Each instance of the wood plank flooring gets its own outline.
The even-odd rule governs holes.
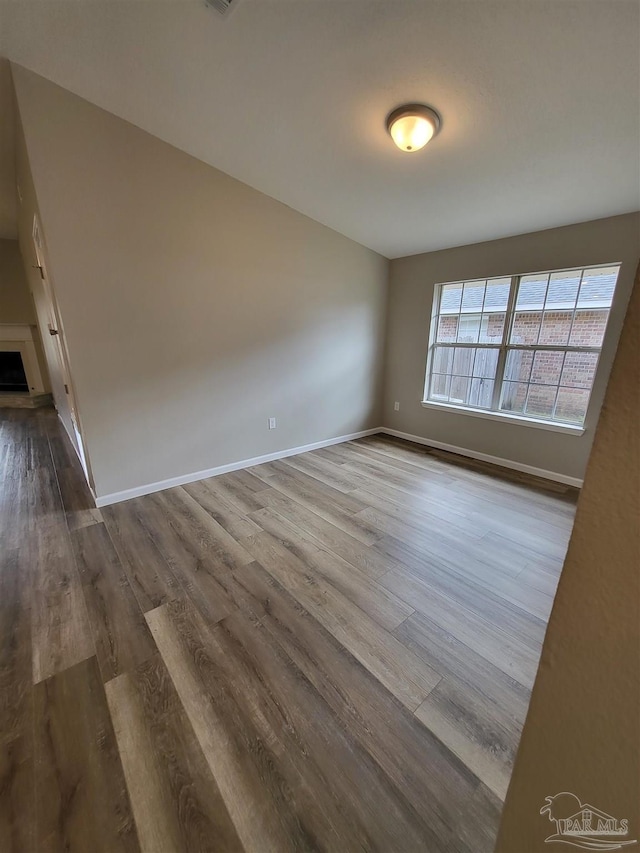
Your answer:
[[[380,436],[338,445],[96,510],[73,451],[52,409],[0,411],[0,851],[169,852],[180,851],[375,851],[491,852],[573,518],[575,490]]]

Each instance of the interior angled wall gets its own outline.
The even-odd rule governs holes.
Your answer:
[[[539,813],[546,799],[566,790],[586,803],[628,823],[628,835],[610,841],[640,841],[640,749],[638,712],[640,705],[640,536],[637,523],[640,516],[640,361],[637,354],[640,337],[640,266],[630,303],[578,505],[572,536],[547,630],[539,668],[504,809],[497,847],[498,853],[539,853],[545,846],[545,838],[555,833],[555,824]]]
[[[46,242],[51,274],[62,319],[76,397],[98,498],[235,462],[379,426],[388,262],[382,257],[16,65],[12,68],[19,112]],[[277,429],[267,430],[268,417],[277,417]]]

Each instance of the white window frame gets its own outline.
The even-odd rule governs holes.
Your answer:
[[[597,357],[587,403],[587,413],[596,379],[603,344],[607,333],[612,305],[606,307],[608,312],[602,343],[599,347],[577,346],[573,345],[515,344],[509,343],[516,312],[515,306],[521,278],[531,275],[548,276],[555,273],[579,271],[584,274],[587,270],[618,266],[617,286],[621,265],[619,261],[607,263],[528,273],[444,282],[435,284],[430,325],[429,341],[422,406],[484,418],[582,436],[587,415],[582,424],[533,417],[500,410],[507,356],[509,351],[538,351],[595,353]],[[511,279],[501,342],[497,344],[492,343],[438,342],[437,337],[442,290],[446,285],[495,280],[500,279]],[[432,364],[436,346],[446,348],[461,348],[497,350],[498,356],[491,408],[474,407],[429,399],[432,376]],[[578,306],[576,297],[571,320],[570,336]],[[546,295],[543,306],[535,310],[543,314],[546,304]],[[571,310],[560,306],[554,306],[554,310]],[[593,306],[595,311],[605,306]],[[554,411],[557,405],[557,392]]]

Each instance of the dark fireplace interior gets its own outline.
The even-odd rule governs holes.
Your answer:
[[[20,352],[0,352],[0,392],[28,392],[29,388]]]

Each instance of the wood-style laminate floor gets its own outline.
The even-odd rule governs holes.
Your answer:
[[[491,851],[574,513],[574,492],[377,435],[95,510],[75,458],[53,411],[2,410],[0,420],[0,535],[0,851],[248,851],[255,853],[298,851]]]

